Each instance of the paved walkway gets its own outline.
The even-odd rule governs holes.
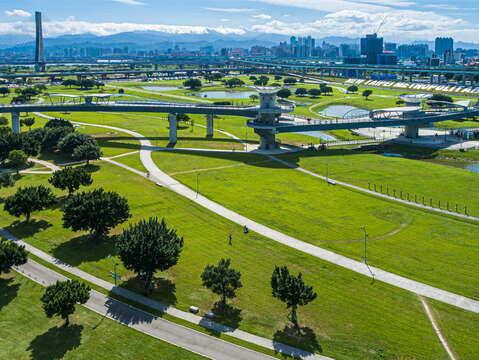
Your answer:
[[[372,271],[375,279],[412,292],[430,298],[467,310],[479,313],[479,301],[475,300],[419,282],[375,267],[368,267],[363,263],[310,244],[265,226],[239,214],[197,193],[160,170],[153,161],[151,155],[151,142],[140,134],[130,130],[104,125],[95,125],[84,123],[74,122],[78,124],[101,127],[123,132],[138,138],[141,144],[140,158],[144,166],[150,174],[150,180],[160,184],[229,220],[242,226],[246,225],[251,230],[277,242],[313,256],[369,277]],[[472,220],[479,222],[479,218],[471,217],[433,208],[384,195],[349,184],[337,181],[335,182],[340,185],[415,207]],[[298,167],[298,171],[326,180],[326,178],[322,176]],[[287,166],[295,168],[297,166],[271,156],[273,158]]]
[[[90,274],[61,261],[17,238],[5,230],[0,227],[0,236],[25,246],[27,251],[73,275],[121,296],[156,310],[166,313],[175,317],[227,335],[286,355],[310,360],[333,360],[330,358],[315,354],[274,341],[223,325],[202,317],[186,312],[168,306],[123,288],[115,286],[109,282],[98,278]],[[76,124],[93,126],[110,129],[123,132],[131,135],[137,137],[142,145],[140,152],[140,156],[142,159],[146,157],[153,163],[151,156],[151,150],[145,150],[143,147],[152,148],[150,141],[140,134],[130,130],[104,125],[95,125],[78,122],[73,122]],[[165,185],[155,176],[147,174],[111,159],[104,159],[109,162],[146,178],[151,181]],[[48,118],[50,116],[39,113],[34,113],[36,115]]]
[[[253,360],[274,359],[273,357],[251,350],[177,324],[161,318],[98,292],[92,289],[88,302],[83,306],[99,314],[156,338],[211,359],[228,360]],[[45,286],[53,284],[57,281],[63,281],[69,279],[64,276],[32,260],[28,260],[27,264],[20,266],[16,270],[31,279]]]

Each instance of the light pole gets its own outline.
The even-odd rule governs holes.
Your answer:
[[[197,173],[196,176],[196,198],[198,198],[199,188],[199,177],[200,173]]]
[[[368,264],[367,259],[367,241],[369,234],[367,233],[366,226],[361,226],[361,228],[364,232],[364,262],[368,269],[371,274],[374,283],[375,276]]]
[[[367,263],[367,244],[368,234],[366,228],[366,226],[361,226],[361,228],[364,232],[364,261],[366,265]]]
[[[112,260],[114,269],[112,276],[113,274],[114,282],[115,286],[117,286],[117,281],[118,275],[116,269],[118,265],[118,264],[115,260],[111,255],[108,255],[107,258],[110,258]]]

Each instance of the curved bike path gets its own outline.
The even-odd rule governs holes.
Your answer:
[[[155,148],[148,139],[135,131],[106,125],[96,125],[88,123],[76,122],[74,123],[87,126],[93,126],[110,129],[126,133],[135,137],[139,140],[141,145],[140,156],[141,161],[149,173],[148,179],[164,186],[182,196],[233,222],[242,226],[246,225],[251,230],[279,243],[361,274],[420,295],[477,313],[479,313],[479,301],[410,279],[372,266],[368,266],[364,263],[302,241],[261,224],[237,213],[209,199],[189,188],[159,169],[152,159],[151,153]],[[479,219],[435,209],[427,209],[478,221]],[[403,200],[402,203],[421,208],[428,208],[420,204],[411,203]],[[341,184],[363,191],[370,192],[350,184],[342,183]],[[314,176],[320,176],[302,169],[300,170]],[[399,199],[390,199],[397,201]]]

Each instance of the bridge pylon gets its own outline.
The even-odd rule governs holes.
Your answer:
[[[255,133],[260,136],[260,149],[265,150],[270,150],[278,148],[278,145],[275,138],[276,133],[275,128],[278,120],[283,110],[277,103],[277,95],[278,89],[274,88],[258,88],[260,102],[257,117],[247,125],[254,128]]]

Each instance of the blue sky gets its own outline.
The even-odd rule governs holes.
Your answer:
[[[199,33],[212,29],[226,33],[242,34],[246,31],[255,31],[288,35],[295,34],[301,35],[310,34],[316,37],[321,37],[334,35],[356,37],[375,30],[380,23],[385,20],[380,34],[388,39],[400,42],[404,42],[416,39],[430,40],[437,36],[452,36],[458,40],[479,42],[479,0],[458,0],[454,2],[443,0],[241,0],[182,0],[176,1],[154,0],[0,0],[0,34],[33,34],[32,15],[36,9],[43,12],[46,36],[88,33],[107,35],[125,31],[152,30]]]

